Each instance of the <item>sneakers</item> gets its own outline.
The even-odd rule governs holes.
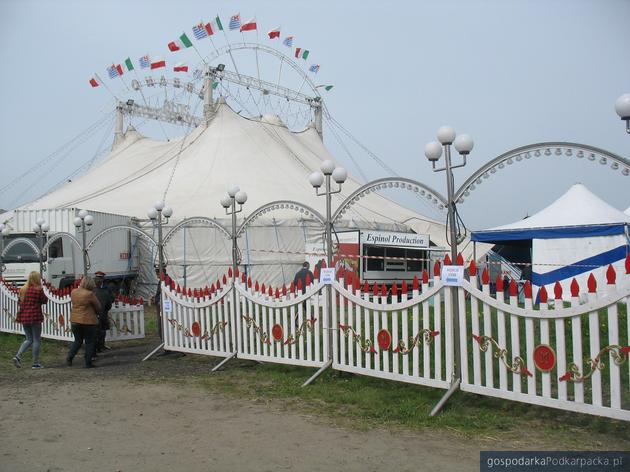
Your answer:
[[[16,368],[21,368],[21,359],[19,357],[15,356],[14,356],[12,360]]]
[[[43,369],[44,368],[41,364],[37,363],[35,364],[33,364],[32,367],[33,370]]]

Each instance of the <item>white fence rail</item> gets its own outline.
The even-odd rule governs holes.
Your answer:
[[[145,336],[144,317],[144,308],[142,304],[134,304],[120,301],[116,301],[109,313],[111,327],[107,334],[107,341],[114,341],[143,338]],[[71,304],[70,295],[57,295],[44,288],[48,301],[43,307],[44,319],[42,326],[42,337],[66,341],[73,341],[73,336],[70,325]],[[0,283],[0,332],[23,334],[23,326],[15,321],[18,308],[18,295],[17,290],[10,286]]]

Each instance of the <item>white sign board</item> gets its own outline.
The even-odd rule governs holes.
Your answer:
[[[378,231],[371,231],[367,230],[360,233],[360,241],[362,244],[383,246],[393,246],[415,248],[425,248],[429,247],[429,236],[425,234],[405,233]]]
[[[164,313],[172,313],[172,300],[168,299],[164,299],[163,304],[163,309]]]
[[[464,266],[446,265],[442,267],[441,275],[441,279],[444,285],[451,286],[461,286],[464,278]]]
[[[334,282],[335,278],[335,268],[324,268],[320,269],[320,283],[325,284],[331,284]]]

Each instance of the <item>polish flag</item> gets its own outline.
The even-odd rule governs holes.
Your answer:
[[[173,69],[175,73],[176,72],[188,72],[188,65],[185,63],[176,63]]]
[[[247,31],[257,30],[257,26],[256,21],[255,19],[251,19],[241,24],[240,31],[240,32]]]
[[[280,27],[278,27],[273,29],[268,32],[269,39],[273,39],[281,37],[280,36]]]
[[[94,78],[91,78],[89,81],[90,85],[93,87],[98,87],[100,85],[98,81]]]
[[[157,58],[152,58],[151,65],[151,69],[163,68],[167,65],[166,64],[164,59],[160,57],[155,57]]]

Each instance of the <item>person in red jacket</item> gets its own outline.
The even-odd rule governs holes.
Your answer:
[[[41,339],[42,324],[44,319],[42,311],[42,305],[46,304],[48,300],[43,290],[41,282],[41,277],[39,273],[34,271],[29,274],[27,282],[20,290],[19,295],[19,307],[16,321],[22,324],[27,339],[22,344],[17,353],[13,358],[14,365],[19,368],[21,365],[21,357],[28,348],[32,346],[32,369],[39,369],[43,368],[39,361],[39,355]]]

